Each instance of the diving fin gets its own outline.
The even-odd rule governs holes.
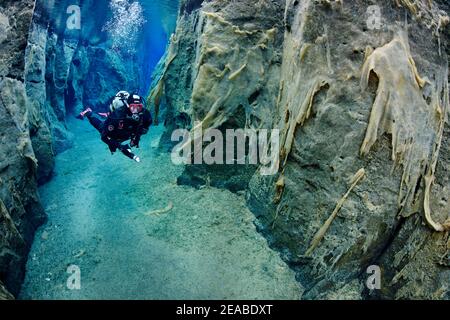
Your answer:
[[[87,108],[78,115],[75,117],[80,120],[85,120],[83,119],[87,116],[88,118],[92,113],[93,112],[91,108]]]

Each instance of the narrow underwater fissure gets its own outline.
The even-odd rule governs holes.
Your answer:
[[[19,298],[26,299],[278,299],[300,299],[300,290],[292,272],[274,251],[268,248],[267,242],[257,231],[254,225],[254,215],[246,208],[244,198],[229,191],[207,187],[200,189],[177,185],[176,180],[183,168],[171,164],[170,154],[159,151],[158,142],[164,129],[160,126],[152,128],[150,134],[143,139],[140,155],[144,161],[138,167],[121,155],[110,156],[92,129],[84,122],[71,123],[79,138],[72,148],[59,155],[56,160],[56,176],[40,189],[41,199],[48,216],[48,221],[37,233],[27,267],[27,275]],[[81,290],[69,290],[66,285],[68,279],[67,268],[72,265],[79,267],[81,272]],[[162,213],[156,213],[162,208],[170,208]]]
[[[97,21],[88,28],[90,34],[82,34],[75,49],[73,43],[78,35],[57,30],[59,25],[53,26],[57,40],[49,36],[46,45],[46,92],[58,119],[65,117],[64,126],[51,128],[55,132],[67,131],[59,144],[53,144],[57,154],[53,173],[39,189],[42,204],[49,220],[37,231],[27,264],[25,280],[18,298],[24,299],[299,299],[301,291],[293,273],[257,231],[254,224],[255,216],[247,209],[243,195],[210,187],[195,188],[176,184],[183,171],[183,167],[175,166],[161,141],[165,129],[162,125],[151,127],[149,134],[143,137],[138,153],[143,162],[138,165],[119,153],[112,155],[88,120],[80,121],[73,116],[86,106],[91,106],[98,112],[107,110],[110,98],[119,90],[136,92],[145,97],[151,84],[151,74],[165,51],[169,35],[174,29],[176,1],[141,1],[146,21],[134,53],[110,50],[111,43],[98,28],[109,18],[105,13],[108,1],[95,1],[81,1],[81,12],[92,10],[90,15],[98,15]],[[73,267],[80,272],[80,289],[70,289],[70,278]],[[64,8],[68,3],[60,0],[54,8]],[[30,89],[34,68],[28,68]],[[36,43],[39,39],[37,23],[34,27]],[[61,91],[60,87],[64,82],[67,89]]]
[[[449,6],[444,0],[392,0],[368,6],[367,1],[255,0],[180,0],[179,9],[177,0],[17,0],[0,2],[0,300],[18,297],[24,299],[246,299],[258,298],[317,299],[449,299],[450,259],[448,232],[450,228],[448,96]],[[279,133],[279,146],[269,145],[274,156],[268,177],[252,165],[173,165],[171,135],[178,128],[224,131],[248,128]],[[73,117],[88,106],[96,113],[108,110],[112,96],[120,90],[135,91],[145,98],[156,121],[136,151],[142,163],[135,163],[118,152],[112,155],[90,123]],[[29,251],[36,229],[47,215],[49,220],[38,230],[29,257]],[[366,281],[371,269],[375,278],[375,288]],[[26,279],[19,295],[28,256]]]

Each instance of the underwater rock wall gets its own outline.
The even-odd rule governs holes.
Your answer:
[[[187,0],[182,2],[176,35],[172,38],[165,65],[150,97],[153,103],[166,105],[165,121],[169,128],[201,126],[205,128],[277,128],[281,130],[280,173],[272,177],[264,177],[245,170],[235,174],[247,183],[248,205],[259,219],[259,228],[297,274],[297,278],[306,289],[304,298],[419,298],[436,299],[449,298],[449,241],[448,127],[448,7],[444,2],[422,1],[387,1],[379,4],[381,20],[373,25],[366,1],[224,1],[201,1]],[[181,183],[196,184],[212,183],[210,177],[228,169],[222,167],[188,166]],[[370,291],[365,287],[366,271],[370,265],[380,266],[382,273],[381,290]]]
[[[283,21],[284,1],[271,1],[255,7],[254,1],[224,2],[207,2],[200,11],[201,1],[186,1],[181,4],[176,33],[172,38],[165,61],[165,66],[160,73],[149,100],[159,109],[160,104],[164,105],[165,123],[169,128],[184,127],[191,128],[195,125],[204,129],[213,127],[222,129],[251,127],[257,129],[270,128],[274,125],[270,107],[276,103],[281,61],[281,51],[283,36]],[[187,167],[178,182],[198,187],[207,183],[216,187],[227,188],[235,192],[244,190],[256,168],[250,165],[233,167],[215,166],[213,170],[208,166]]]
[[[26,94],[26,86],[24,74],[25,66],[25,51],[28,33],[33,13],[34,1],[29,0],[0,1],[0,136],[1,141],[0,146],[0,299],[9,299],[13,297],[6,288],[13,294],[18,294],[24,274],[24,268],[29,248],[33,239],[35,229],[46,218],[39,201],[37,190],[37,157],[49,153],[48,142],[48,132],[44,126],[40,127],[36,119],[38,112],[35,105],[31,103]],[[42,147],[35,153],[33,148],[38,143]]]
[[[404,227],[411,231],[410,221],[421,215],[420,221],[425,222],[426,202],[429,191],[426,179],[433,179],[448,106],[447,68],[445,55],[439,54],[438,39],[430,36],[433,32],[409,16],[409,37],[402,32],[406,11],[392,1],[381,6],[383,25],[379,30],[367,30],[365,13],[368,8],[364,1],[326,3],[303,1],[296,7],[287,8],[286,17],[293,16],[285,37],[283,68],[281,76],[280,102],[277,108],[283,130],[281,155],[283,187],[275,197],[279,199],[272,219],[269,214],[265,227],[281,251],[287,252],[288,259],[298,271],[299,279],[306,288],[305,298],[329,298],[329,292],[353,295],[365,291],[364,282],[367,266],[379,265],[383,271],[382,296],[392,298],[441,298],[432,296],[444,283],[433,279],[449,275],[449,270],[434,268],[419,269],[437,272],[421,279],[425,293],[411,289],[404,293],[400,288],[417,280],[417,272],[395,283],[390,276],[404,269],[396,260],[379,260],[394,249],[391,244]],[[365,175],[343,204],[339,202],[349,189],[351,177],[363,167]],[[441,233],[435,241],[434,263],[446,252],[446,233]],[[445,224],[448,210],[446,203],[437,208],[435,220]],[[420,249],[405,242],[403,255],[419,259],[425,255],[412,253]],[[424,234],[433,232],[431,227],[421,229]],[[445,193],[438,197],[448,197]]]

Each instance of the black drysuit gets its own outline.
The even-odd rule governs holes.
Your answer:
[[[145,109],[140,113],[138,119],[134,119],[128,109],[123,109],[121,110],[117,110],[109,114],[106,120],[104,121],[92,116],[88,118],[90,123],[100,132],[102,141],[107,144],[112,153],[116,152],[118,149],[128,157],[133,158],[134,156],[129,150],[129,146],[123,146],[121,143],[131,139],[131,146],[139,147],[139,142],[142,135],[147,133],[152,123],[151,113]]]

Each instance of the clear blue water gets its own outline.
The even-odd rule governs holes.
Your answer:
[[[151,0],[141,0],[139,1],[127,0],[130,5],[137,2],[142,10],[142,18],[145,22],[134,30],[129,30],[136,33],[127,32],[121,36],[119,31],[120,41],[133,38],[137,40],[134,44],[130,39],[130,45],[134,46],[131,50],[134,57],[130,57],[136,60],[139,67],[139,90],[141,95],[145,95],[148,91],[150,85],[152,72],[159,61],[164,54],[166,48],[171,34],[175,31],[177,15],[178,13],[179,0],[161,0],[157,1]],[[132,9],[125,12],[123,17],[114,17],[113,9],[110,4],[107,11],[107,20],[117,19],[120,25],[128,24],[127,19],[132,20],[137,18]],[[138,8],[132,5],[128,8]],[[114,37],[114,35],[109,34],[109,37]],[[113,2],[119,0],[109,0]],[[129,51],[129,47],[124,51]]]
[[[131,69],[139,71],[136,77],[137,88],[141,95],[148,94],[152,72],[164,53],[171,34],[175,30],[179,4],[179,0],[56,0],[37,0],[35,21],[40,21],[42,25],[49,25],[49,30],[59,35],[59,41],[66,39],[79,40],[81,45],[95,47],[112,48],[113,34],[104,29],[108,22],[119,24],[127,24],[133,15],[129,12],[123,12],[122,17],[118,18],[111,5],[114,1],[130,4],[137,3],[142,9],[143,19],[145,23],[131,32],[125,28],[122,36],[128,46],[133,46],[133,53],[122,52],[123,56],[123,64],[129,67],[130,61],[133,65]],[[69,30],[65,27],[68,16],[67,8],[75,4],[81,8],[81,32]],[[96,72],[105,73],[105,70],[92,70]],[[110,74],[101,74],[107,79]]]
[[[143,46],[146,53],[146,58],[144,62],[144,70],[153,70],[156,65],[164,54],[169,37],[175,31],[179,0],[161,0],[157,1],[147,0],[143,0],[141,3],[144,9],[144,13],[147,18],[147,22],[143,29],[147,30],[144,35]],[[144,92],[150,85],[150,77],[145,76],[142,86]]]

